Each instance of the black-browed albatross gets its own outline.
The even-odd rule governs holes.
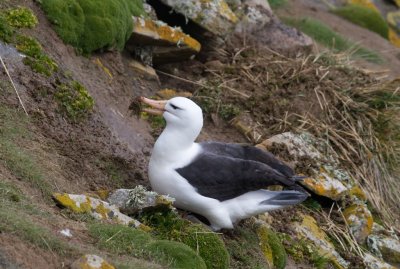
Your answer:
[[[149,164],[149,177],[152,188],[158,193],[168,195],[175,198],[175,206],[201,215],[208,219],[213,230],[218,230],[222,228],[232,228],[237,221],[268,211],[300,203],[305,200],[308,196],[296,182],[302,177],[296,177],[293,170],[268,152],[252,146],[214,142],[195,143],[203,125],[203,117],[201,108],[190,99],[182,97],[176,97],[166,101],[158,101],[143,97],[139,100],[153,108],[143,109],[149,113],[162,115],[166,121],[166,127],[155,143]],[[291,190],[271,191],[263,189],[271,185],[283,185]]]

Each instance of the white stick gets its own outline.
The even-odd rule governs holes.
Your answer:
[[[10,81],[15,91],[19,101],[26,115],[28,115],[28,114],[22,101],[15,85],[12,79],[4,62],[2,57],[0,55],[0,60],[2,64],[2,66],[3,66]]]

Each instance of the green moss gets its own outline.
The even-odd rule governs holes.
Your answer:
[[[85,87],[76,81],[72,81],[71,83],[67,84],[62,84],[58,85],[56,94],[55,95],[56,100],[58,101],[61,108],[67,115],[71,119],[75,121],[81,120],[89,113],[92,111],[94,104],[94,100],[89,94]]]
[[[334,13],[348,20],[353,23],[370,30],[377,33],[388,40],[389,27],[385,19],[381,16],[379,12],[370,8],[361,5],[353,4],[349,4],[339,8],[333,10]]]
[[[274,9],[280,8],[286,6],[287,4],[287,0],[268,0],[268,2],[271,8]]]
[[[56,32],[65,42],[74,46],[79,50],[86,54],[104,48],[114,48],[122,50],[132,31],[133,25],[131,15],[138,16],[144,14],[143,5],[142,0],[106,0],[102,1],[88,0],[42,0],[42,7],[50,21],[54,24]]]
[[[0,40],[4,42],[9,43],[11,40],[12,35],[14,34],[14,30],[13,27],[11,27],[4,16],[5,15],[0,14]]]
[[[362,47],[338,34],[335,31],[325,24],[318,20],[307,17],[302,19],[286,18],[281,18],[284,22],[298,29],[311,37],[316,41],[321,44],[331,49],[336,52],[347,52],[352,54],[352,56],[376,63],[382,63],[383,61],[382,57],[377,53]]]
[[[48,56],[44,53],[42,48],[39,42],[35,38],[23,35],[18,35],[16,38],[16,46],[17,50],[28,56],[24,59],[24,63],[32,68],[36,72],[43,74],[47,76],[51,76],[58,68],[57,64]]]
[[[303,205],[309,209],[314,210],[312,211],[317,211],[321,210],[322,207],[320,203],[319,205],[319,202],[311,198],[307,198],[302,204]]]
[[[272,253],[273,264],[276,269],[284,269],[286,266],[287,259],[287,255],[284,247],[280,240],[280,238],[270,229],[264,226],[262,226],[258,229],[258,233],[261,243],[262,246],[267,246],[266,250],[270,251],[271,255]]]
[[[29,8],[23,7],[18,7],[18,8],[7,10],[5,13],[7,22],[8,22],[10,26],[17,28],[31,28],[35,27],[38,23],[38,21],[36,17],[33,12]]]
[[[172,258],[170,268],[185,269],[207,269],[205,262],[188,246],[182,243],[166,240],[159,240],[152,242],[148,245],[147,250],[153,254],[151,255],[159,255],[166,256],[167,261]]]
[[[158,238],[172,240],[184,243],[196,251],[198,251],[199,256],[203,258],[208,268],[229,268],[229,255],[222,240],[217,234],[205,229],[202,225],[194,224],[186,220],[180,218],[176,213],[169,210],[151,210],[153,211],[144,212],[141,216],[141,220],[147,225],[153,228]]]
[[[97,244],[99,248],[104,249],[114,254],[122,255],[127,254],[132,255],[138,258],[144,258],[148,260],[156,260],[165,264],[169,264],[170,268],[191,269],[205,269],[206,267],[203,260],[189,247],[181,243],[165,240],[156,240],[149,234],[143,231],[122,225],[113,225],[107,224],[95,223],[89,225],[88,228],[91,235],[98,240]]]

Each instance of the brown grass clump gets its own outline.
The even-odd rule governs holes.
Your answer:
[[[249,113],[262,131],[265,137],[287,131],[307,131],[326,141],[326,154],[338,154],[342,167],[348,169],[352,176],[366,192],[370,201],[388,224],[394,224],[400,213],[398,206],[400,198],[397,194],[400,184],[396,177],[399,162],[400,136],[399,119],[400,79],[389,82],[383,82],[364,72],[351,67],[348,54],[344,53],[337,55],[325,53],[303,57],[289,58],[267,49],[256,51],[248,46],[241,49],[230,48],[220,51],[221,63],[206,66],[209,86],[198,90],[199,102],[210,91],[219,90],[218,101],[236,106]]]

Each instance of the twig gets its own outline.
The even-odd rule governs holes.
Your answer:
[[[15,85],[12,79],[4,62],[2,57],[0,55],[0,60],[11,83],[15,91],[18,98],[19,102],[21,105],[26,115],[28,116],[28,114],[22,101]]]

